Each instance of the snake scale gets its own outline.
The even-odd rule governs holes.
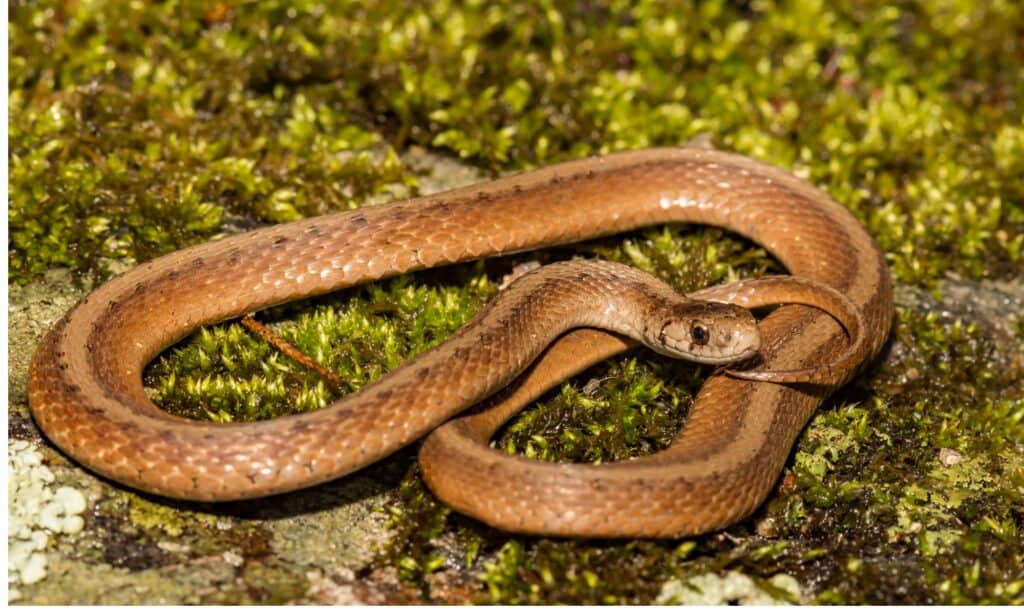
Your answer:
[[[54,325],[34,354],[29,377],[29,402],[36,421],[55,446],[97,473],[128,486],[174,498],[196,500],[245,499],[289,491],[346,475],[422,437],[420,461],[427,484],[449,505],[495,526],[517,532],[573,536],[685,536],[722,528],[748,515],[769,493],[799,432],[822,401],[879,351],[887,336],[893,312],[891,281],[881,251],[852,215],[823,192],[777,167],[734,154],[691,147],[631,151],[569,162],[449,192],[264,228],[176,252],[143,264],[97,288]],[[540,287],[542,294],[498,313],[478,314],[472,334],[463,332],[365,388],[318,411],[261,422],[225,425],[190,421],[164,413],[146,397],[141,370],[157,354],[199,327],[294,300],[409,271],[605,236],[649,225],[682,222],[720,226],[761,244],[793,274],[833,289],[857,309],[865,340],[824,385],[750,381],[719,373],[709,377],[697,396],[682,432],[667,449],[641,459],[597,465],[543,463],[489,449],[487,439],[513,412],[557,382],[631,346],[629,324],[608,332],[592,329],[586,317],[567,323],[565,310],[543,317],[530,310],[572,283],[544,281],[546,273],[512,285]],[[848,343],[842,326],[822,311],[802,305],[781,305],[757,325],[764,372],[809,370],[836,361]],[[529,324],[545,320],[559,340],[536,341],[529,332],[499,338],[495,327],[516,320]],[[518,377],[518,385],[473,415],[448,420]],[[578,284],[602,285],[622,271],[575,274]],[[725,289],[701,291],[688,298],[721,299]],[[709,320],[737,315],[720,305]]]

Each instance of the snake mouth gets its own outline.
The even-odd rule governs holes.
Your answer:
[[[730,370],[743,370],[753,368],[764,363],[764,357],[761,353],[759,348],[750,348],[733,358],[730,362],[720,364]]]
[[[693,350],[693,344],[684,342],[669,338],[664,338],[663,343],[667,355],[699,363],[717,366],[730,365],[748,360],[759,355],[760,343],[758,338],[740,349],[728,348],[717,354],[706,351],[701,352]]]
[[[746,361],[760,356],[759,344],[756,346],[751,346],[741,351],[731,359],[729,364],[732,364]]]

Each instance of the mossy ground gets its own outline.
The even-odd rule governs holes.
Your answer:
[[[396,2],[151,4],[130,2],[12,3],[10,15],[9,266],[12,283],[29,284],[53,267],[69,267],[87,278],[103,279],[112,269],[233,231],[416,193],[424,164],[405,152],[424,146],[495,174],[605,151],[681,143],[708,132],[718,147],[770,160],[821,186],[853,211],[882,246],[902,293],[893,341],[879,365],[822,408],[805,431],[775,495],[750,520],[724,532],[686,541],[583,542],[519,538],[498,533],[446,510],[424,490],[408,451],[394,461],[409,469],[390,506],[392,540],[360,575],[369,583],[380,569],[394,569],[400,587],[383,599],[499,602],[651,602],[666,579],[734,569],[764,581],[781,571],[799,579],[806,599],[828,603],[1024,602],[1024,363],[1024,327],[1011,310],[1004,328],[987,328],[975,313],[943,298],[952,286],[989,291],[995,282],[1019,283],[1024,273],[1024,11],[1015,1],[934,0],[881,5],[854,0],[754,2]],[[356,389],[449,335],[495,293],[503,277],[522,259],[552,260],[580,253],[616,259],[651,270],[683,289],[776,270],[763,251],[712,229],[668,228],[512,259],[469,264],[366,286],[260,315]],[[650,452],[668,444],[703,374],[642,352],[593,369],[531,407],[502,433],[496,445],[540,458],[591,462]],[[155,398],[170,409],[213,420],[257,419],[319,407],[334,397],[325,385],[231,325],[205,329],[157,361],[146,376]],[[299,599],[308,579],[276,574],[269,553],[258,554],[260,571],[249,565],[247,601]]]

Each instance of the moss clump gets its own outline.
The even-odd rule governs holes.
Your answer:
[[[1024,16],[1020,3],[1004,0],[975,4],[928,0],[878,8],[851,1],[561,2],[300,3],[276,0],[240,11],[229,5],[13,3],[10,14],[10,271],[22,283],[56,265],[104,276],[111,259],[138,261],[256,223],[283,221],[414,192],[416,180],[395,155],[412,144],[432,147],[493,171],[509,171],[592,153],[653,145],[677,145],[708,131],[720,147],[773,161],[826,189],[855,213],[884,249],[896,280],[933,292],[945,276],[971,280],[1016,279],[1024,273],[1024,131],[1022,125]],[[749,522],[693,541],[609,543],[511,539],[451,513],[433,500],[411,470],[393,510],[396,537],[380,558],[431,601],[440,572],[460,574],[480,588],[476,600],[495,602],[650,602],[666,579],[735,570],[764,581],[781,572],[799,579],[809,599],[830,603],[895,602],[1022,602],[1022,499],[1020,361],[997,360],[989,333],[926,304],[900,312],[893,347],[882,370],[862,377],[811,422],[776,496]],[[489,298],[514,260],[504,259],[402,278],[262,314],[298,346],[341,375],[353,390],[443,339]],[[577,377],[508,426],[496,445],[549,459],[608,460],[659,449],[682,421],[698,375],[642,353]],[[223,421],[258,419],[321,406],[333,398],[325,386],[232,326],[202,331],[152,367],[146,380],[159,402],[186,415]],[[662,275],[683,290],[773,269],[763,252],[711,230],[671,229],[532,255],[544,262],[580,253],[622,260]],[[294,595],[282,585],[263,595]]]
[[[830,576],[819,599],[826,602],[882,602],[939,603],[1018,602],[1022,596],[1019,523],[1024,479],[1024,459],[1018,446],[1024,435],[1024,404],[1019,395],[1020,371],[996,372],[991,368],[993,343],[961,320],[944,320],[933,313],[922,314],[899,309],[895,358],[871,380],[863,400],[817,415],[803,438],[794,468],[796,488],[774,504],[785,516],[793,534],[806,536],[828,548],[833,557],[823,561],[820,578]],[[921,573],[907,574],[907,565],[912,563]]]
[[[256,59],[265,53],[257,31],[244,34],[214,19],[199,6],[123,4],[14,4],[11,15],[10,114],[10,265],[13,280],[24,281],[56,264],[102,274],[109,258],[142,261],[183,246],[219,236],[226,221],[242,216],[266,222],[280,222],[352,206],[380,192],[403,196],[414,183],[379,133],[353,122],[333,87],[282,89],[260,80],[260,74],[272,58]],[[273,13],[254,15],[253,28]]]
[[[699,4],[650,2],[554,3],[334,3],[329,6],[275,1],[247,11],[179,5],[13,4],[10,22],[11,270],[21,281],[55,264],[95,270],[106,257],[142,259],[215,235],[229,213],[275,222],[349,206],[409,180],[391,150],[415,143],[441,148],[497,169],[515,168],[604,151],[683,142],[696,133],[712,131],[721,146],[795,167],[856,211],[891,254],[897,276],[919,284],[950,268],[976,276],[1021,264],[1021,146],[1019,101],[1024,95],[1018,64],[1021,8],[1008,0],[958,10],[938,1],[870,10],[853,3],[761,1],[744,8],[719,0]]]
[[[409,358],[443,341],[469,318],[497,289],[479,265],[462,266],[459,273],[448,273],[465,281],[468,285],[415,283],[409,275],[351,290],[335,296],[271,310],[261,317],[270,321],[295,318],[293,323],[281,327],[280,334],[317,362],[338,374],[344,383],[343,394],[359,389]],[[156,362],[145,374],[155,401],[166,409],[188,417],[225,422],[262,419],[323,407],[336,396],[317,376],[277,353],[238,324],[203,329]]]

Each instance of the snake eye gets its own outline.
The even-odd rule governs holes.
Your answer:
[[[698,324],[699,325],[693,325],[691,329],[691,337],[695,345],[701,346],[705,345],[709,341],[710,333],[706,327]]]

